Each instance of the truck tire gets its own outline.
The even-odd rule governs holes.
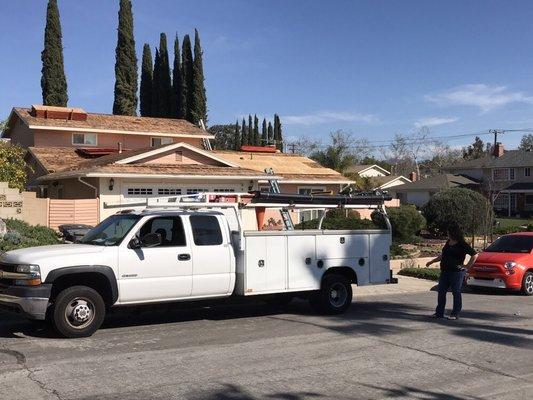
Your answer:
[[[323,279],[320,291],[310,297],[310,305],[316,310],[322,313],[331,315],[343,313],[350,307],[353,295],[350,281],[342,275],[333,274],[327,276]]]
[[[105,316],[105,304],[100,294],[92,288],[84,286],[75,286],[64,289],[60,292],[55,300],[52,315],[52,324],[56,331],[61,335],[67,338],[71,338],[90,337],[101,325]]]
[[[524,273],[522,284],[522,293],[528,296],[532,296],[533,294],[533,272],[528,271]]]

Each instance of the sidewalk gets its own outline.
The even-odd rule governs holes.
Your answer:
[[[395,275],[398,280],[398,284],[375,285],[361,286],[362,287],[354,286],[354,297],[364,297],[377,295],[398,294],[422,292],[429,292],[437,283],[437,282],[405,276]]]

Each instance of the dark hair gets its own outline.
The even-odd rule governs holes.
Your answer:
[[[454,224],[455,225],[450,225],[447,230],[447,232],[451,239],[458,242],[465,242],[465,239],[462,231],[460,227]]]

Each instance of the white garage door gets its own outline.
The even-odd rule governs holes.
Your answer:
[[[203,192],[238,192],[240,189],[240,185],[188,185],[173,185],[151,184],[125,184],[123,190],[123,195],[125,202],[135,202],[144,199],[149,198],[170,196],[192,194]]]

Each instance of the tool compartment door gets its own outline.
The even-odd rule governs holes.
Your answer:
[[[369,234],[370,270],[370,283],[386,283],[390,277],[390,253],[391,237],[389,233],[378,233],[374,234]]]
[[[246,242],[246,254],[245,258],[246,262],[245,269],[245,281],[244,294],[247,295],[259,293],[266,290],[267,285],[266,254],[266,236],[249,236],[245,238]]]
[[[283,235],[278,236],[250,236],[246,237],[246,269],[245,267],[246,280],[245,295],[255,294],[278,292],[285,291],[287,287],[287,238]]]
[[[315,235],[303,235],[301,236],[287,236],[288,272],[288,286],[289,290],[314,290],[320,288],[321,277],[323,273],[323,269],[317,267],[315,252]]]

